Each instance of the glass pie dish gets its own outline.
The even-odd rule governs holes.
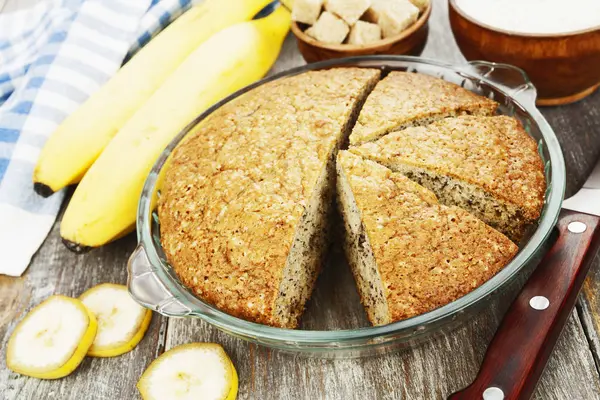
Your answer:
[[[247,87],[221,101],[200,115],[173,140],[157,160],[145,183],[138,208],[137,231],[139,244],[128,262],[128,287],[133,298],[142,305],[170,317],[199,318],[229,334],[257,344],[288,352],[302,353],[322,357],[354,357],[391,351],[414,345],[440,332],[452,329],[490,304],[491,300],[505,291],[520,274],[529,267],[534,267],[541,256],[558,217],[565,189],[565,168],[561,149],[554,132],[535,106],[536,90],[522,70],[508,65],[476,61],[463,66],[455,66],[423,58],[404,56],[364,56],[320,62],[296,68],[274,75]],[[156,200],[160,193],[160,173],[172,151],[196,125],[224,104],[265,83],[311,70],[325,69],[334,67],[362,67],[420,72],[435,76],[497,101],[500,105],[499,113],[516,117],[528,132],[538,143],[538,149],[544,163],[547,182],[544,207],[537,224],[520,244],[520,251],[508,265],[485,284],[453,302],[424,314],[387,325],[374,327],[369,325],[345,260],[335,245],[318,281],[312,298],[308,304],[299,329],[294,330],[277,328],[246,321],[227,314],[198,298],[182,284],[166,260],[160,243],[159,220],[155,208]]]

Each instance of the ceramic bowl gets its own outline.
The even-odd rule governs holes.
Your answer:
[[[426,43],[429,29],[428,26],[428,21],[431,14],[432,6],[431,3],[421,14],[418,20],[410,27],[406,30],[395,36],[383,39],[368,45],[332,44],[320,42],[304,33],[303,29],[307,25],[292,22],[291,29],[296,37],[298,48],[304,58],[308,63],[338,58],[342,58],[354,56],[387,54],[396,55],[420,55]]]
[[[449,0],[449,13],[451,28],[459,48],[467,60],[485,60],[514,65],[524,70],[528,75],[538,91],[538,105],[558,105],[574,102],[587,96],[600,86],[600,26],[570,33],[552,34],[524,34],[501,30],[484,24],[472,18],[458,7],[456,0]]]

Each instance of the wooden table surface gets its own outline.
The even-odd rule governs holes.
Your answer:
[[[7,370],[5,364],[5,345],[15,325],[30,308],[54,293],[77,296],[90,287],[103,282],[126,283],[126,262],[137,242],[133,235],[81,256],[70,253],[61,243],[57,224],[52,231],[25,274],[19,278],[0,277],[0,399],[138,399],[135,384],[142,372],[155,357],[175,345],[196,341],[213,341],[223,344],[237,367],[240,380],[239,399],[440,399],[469,383],[473,378],[507,304],[495,305],[455,331],[408,351],[374,358],[335,361],[303,358],[274,352],[228,336],[199,320],[185,319],[169,319],[155,314],[149,330],[139,346],[128,354],[113,359],[86,358],[76,372],[66,378],[54,381],[45,381],[21,376]],[[571,316],[537,389],[535,399],[600,399],[599,351],[600,313],[600,258],[597,258],[576,309]],[[600,92],[574,105],[542,109],[563,144],[568,172],[568,192],[572,193],[580,187],[598,158],[600,151]],[[429,40],[423,56],[454,62],[464,62],[452,37],[447,18],[447,6],[445,0],[435,0]],[[304,63],[289,36],[274,71],[279,71]],[[36,0],[1,0],[0,8],[5,1],[4,12],[32,3]]]

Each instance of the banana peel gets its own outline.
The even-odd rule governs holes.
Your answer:
[[[291,11],[293,8],[294,0],[281,0],[281,2],[287,9]]]

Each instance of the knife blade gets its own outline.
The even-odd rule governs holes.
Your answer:
[[[600,188],[597,189],[585,187],[581,189],[573,196],[563,202],[562,208],[579,212],[595,215],[600,215]]]
[[[559,233],[558,238],[526,283],[507,311],[487,351],[477,376],[470,386],[449,396],[450,400],[525,400],[530,398],[534,391],[545,366],[575,304],[579,292],[600,245],[600,161],[580,191],[564,202],[556,227]]]
[[[600,162],[598,162],[595,167],[592,173],[588,178],[581,189],[573,196],[567,199],[563,202],[562,207],[571,210],[596,215],[600,215]]]

